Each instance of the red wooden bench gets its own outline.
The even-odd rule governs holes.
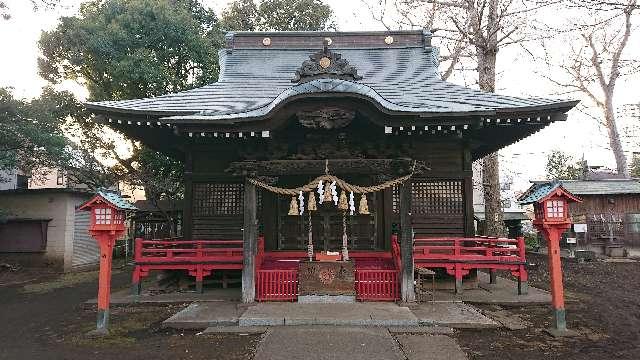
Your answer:
[[[448,274],[454,276],[456,281],[455,286],[457,294],[462,291],[462,278],[473,269],[488,269],[493,272],[497,270],[507,270],[518,279],[518,294],[526,294],[528,277],[526,269],[525,248],[524,238],[520,237],[515,239],[480,237],[464,238],[438,237],[440,238],[414,238],[413,255],[415,267],[432,269],[437,268],[444,268]],[[394,236],[393,242],[397,244],[397,236]]]
[[[132,287],[134,294],[140,294],[141,288],[141,279],[147,276],[151,270],[187,270],[188,274],[196,277],[196,288],[198,292],[202,292],[203,277],[211,275],[214,270],[243,270],[243,240],[188,240],[172,239],[146,240],[138,237],[135,241],[134,259],[135,265],[133,272]],[[258,239],[259,245],[264,239]]]

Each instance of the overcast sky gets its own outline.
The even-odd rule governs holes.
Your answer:
[[[554,149],[563,150],[579,158],[583,156],[593,165],[603,165],[616,168],[607,140],[605,129],[600,127],[593,121],[576,111],[571,111],[568,121],[555,123],[530,137],[501,151],[501,157],[504,174],[514,174],[514,187],[519,190],[528,187],[528,180],[543,177],[546,153]],[[13,16],[9,21],[0,21],[0,47],[3,51],[0,57],[0,86],[13,88],[17,97],[32,98],[39,95],[41,87],[47,84],[37,74],[38,39],[42,30],[48,30],[56,27],[58,16],[73,15],[77,10],[81,0],[62,0],[62,6],[54,10],[34,12],[27,0],[6,0]],[[499,52],[497,92],[518,96],[556,97],[557,90],[546,80],[536,75],[536,71],[544,71],[544,68],[534,62],[515,46]],[[384,27],[372,20],[367,9],[363,8],[359,0],[325,0],[334,10],[339,30],[384,30]],[[636,85],[638,78],[619,85],[628,91],[618,91],[618,107],[628,103],[640,103],[640,87]],[[628,151],[637,151],[639,142],[635,134],[627,134],[624,138]],[[229,2],[224,0],[203,0],[204,3],[219,12]],[[61,86],[72,91],[80,98],[84,98],[85,90],[73,83],[69,82]],[[631,51],[640,55],[640,43],[636,37]],[[458,76],[450,80],[462,84],[469,83],[468,79]],[[627,118],[623,126],[630,122]]]

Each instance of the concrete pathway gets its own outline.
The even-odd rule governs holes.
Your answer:
[[[213,326],[237,325],[239,316],[243,309],[239,307],[237,303],[231,302],[194,302],[168,319],[163,322],[163,327],[177,328],[182,329],[202,329]]]
[[[488,304],[517,306],[545,304],[550,304],[551,300],[551,296],[549,292],[530,286],[526,295],[517,295],[517,282],[513,280],[502,277],[498,277],[497,284],[489,284],[489,274],[482,272],[478,272],[479,287],[474,289],[466,289],[460,294],[456,294],[451,290],[436,290],[435,295],[436,301],[461,301],[472,304]]]
[[[453,338],[443,335],[397,335],[396,339],[400,345],[401,350],[406,359],[411,360],[466,360],[467,356],[461,349]]]
[[[485,328],[498,327],[499,323],[489,319],[472,306],[462,303],[430,303],[413,305],[409,308],[392,303],[319,304],[279,303],[260,303],[249,306],[233,302],[194,302],[163,322],[163,326],[184,329],[204,329],[208,327],[231,326],[239,325],[240,327],[320,325],[351,326],[410,327],[426,326],[430,327],[469,328]]]
[[[489,328],[495,328],[500,326],[500,324],[482,314],[474,307],[470,305],[462,303],[437,302],[435,303],[424,303],[411,306],[411,311],[418,319],[419,325],[434,326],[442,326],[456,328],[468,328],[472,329]]]
[[[239,326],[252,326],[305,325],[327,325],[350,326],[411,326],[418,325],[418,321],[415,315],[406,307],[399,306],[393,303],[366,303],[344,304],[310,304],[288,303],[261,303],[250,307],[239,317]]]
[[[293,360],[297,359],[316,360],[342,359],[347,358],[355,360],[373,360],[377,359],[394,360],[464,360],[468,358],[452,338],[445,335],[413,335],[401,334],[393,336],[385,328],[375,327],[295,326],[270,328],[257,349],[254,360]]]

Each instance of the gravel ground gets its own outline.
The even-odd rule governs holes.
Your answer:
[[[510,313],[531,324],[527,329],[510,331],[504,329],[476,331],[462,331],[457,334],[458,341],[472,359],[516,359],[520,360],[537,359],[640,359],[640,263],[591,262],[585,263],[577,263],[563,260],[564,280],[567,300],[566,304],[568,327],[580,333],[577,337],[554,339],[543,331],[551,325],[551,310],[549,306],[518,307],[505,309]],[[528,261],[537,265],[530,268],[530,285],[549,290],[549,283],[546,256],[528,254]],[[495,311],[496,307],[486,306],[480,308],[485,311]]]
[[[0,274],[9,286],[0,286],[0,338],[3,344],[0,353],[0,359],[81,359],[85,360],[95,356],[102,359],[251,359],[260,337],[235,335],[196,335],[196,331],[186,332],[160,328],[161,321],[178,311],[180,306],[128,306],[111,308],[110,327],[111,331],[109,336],[97,339],[90,338],[84,335],[95,327],[95,307],[84,305],[85,301],[96,296],[97,288],[97,272],[71,276],[50,274],[43,276],[28,269],[23,269],[12,274]],[[112,283],[114,290],[129,286],[130,272],[125,270],[114,275]],[[23,279],[37,279],[24,284]]]

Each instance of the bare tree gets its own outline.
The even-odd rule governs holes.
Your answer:
[[[452,62],[443,73],[444,80],[450,75],[456,65],[468,54],[477,66],[478,85],[481,90],[495,93],[496,81],[496,66],[497,54],[502,47],[531,40],[530,34],[526,32],[529,17],[536,11],[560,0],[552,0],[544,3],[509,0],[398,0],[393,3],[401,20],[395,23],[405,27],[422,27],[433,30],[435,37],[450,50],[448,60]],[[505,234],[499,180],[499,158],[497,152],[485,157],[482,161],[483,184],[487,235],[499,236]],[[372,12],[374,18],[389,28],[384,22],[390,18],[383,12]],[[418,13],[419,8],[422,12],[423,23],[415,23],[409,15]],[[388,3],[384,0],[378,0],[378,8],[388,9]],[[370,1],[363,0],[371,10],[375,8]],[[412,8],[412,12],[405,11]]]
[[[610,147],[615,158],[617,173],[629,178],[629,170],[616,119],[615,102],[616,87],[621,77],[637,72],[640,68],[640,63],[635,59],[625,59],[624,55],[633,32],[634,15],[640,12],[640,7],[637,0],[611,0],[607,1],[591,0],[566,0],[561,6],[575,8],[579,5],[587,9],[590,16],[575,21],[575,31],[567,32],[571,43],[576,44],[571,47],[567,58],[558,65],[567,76],[566,81],[546,77],[553,83],[563,88],[568,89],[567,93],[576,92],[585,95],[599,111],[601,115],[600,122],[607,130]],[[553,66],[555,61],[546,56],[547,63]]]

